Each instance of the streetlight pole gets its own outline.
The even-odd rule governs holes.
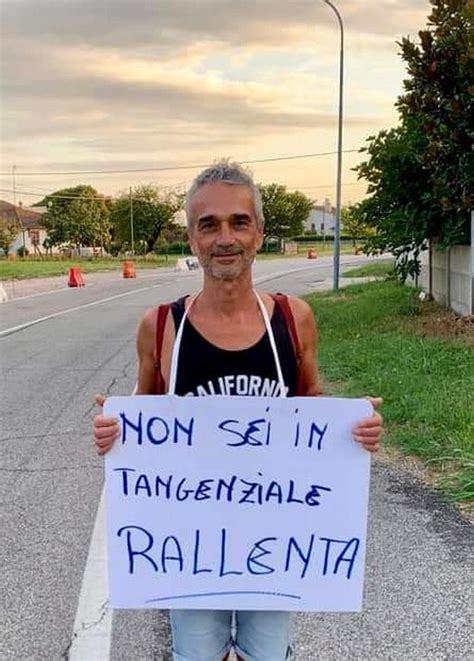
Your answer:
[[[130,216],[130,223],[131,245],[131,251],[133,257],[134,255],[134,229],[133,206],[133,200],[132,187],[130,187],[129,190],[129,194]]]
[[[322,1],[329,5],[336,15],[340,28],[340,49],[339,72],[339,101],[338,124],[337,172],[336,205],[336,217],[334,239],[333,279],[333,289],[337,290],[339,286],[340,254],[340,236],[341,214],[341,186],[342,164],[342,138],[343,116],[343,84],[344,62],[344,33],[342,17],[334,4],[329,0]]]

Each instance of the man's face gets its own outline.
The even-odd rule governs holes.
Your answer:
[[[257,250],[261,247],[263,240],[263,229],[258,229],[252,194],[248,186],[215,182],[204,186],[197,191],[191,200],[190,211],[192,222],[189,238],[193,252],[198,258],[206,274],[219,280],[230,281],[237,279],[250,268]]]

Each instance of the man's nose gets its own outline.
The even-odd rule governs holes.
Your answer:
[[[220,226],[220,230],[218,238],[218,243],[225,245],[233,243],[233,235],[232,230],[229,223],[222,223]]]

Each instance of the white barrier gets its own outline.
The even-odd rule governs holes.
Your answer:
[[[187,257],[179,258],[176,264],[176,270],[187,271],[195,270],[199,268],[199,263],[196,257],[192,256]]]

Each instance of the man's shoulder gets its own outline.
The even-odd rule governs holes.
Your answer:
[[[158,310],[158,306],[153,306],[155,307],[148,308],[145,312],[140,321],[140,325],[146,328],[155,327],[156,323],[157,316]]]
[[[287,301],[292,314],[297,324],[303,323],[309,319],[307,318],[313,318],[313,312],[309,304],[301,298],[284,294]],[[267,293],[267,296],[273,298],[274,294]]]
[[[160,303],[147,309],[141,319],[140,323],[146,327],[156,327],[158,313],[161,307],[162,312],[167,316],[172,306],[176,301],[171,301]]]

